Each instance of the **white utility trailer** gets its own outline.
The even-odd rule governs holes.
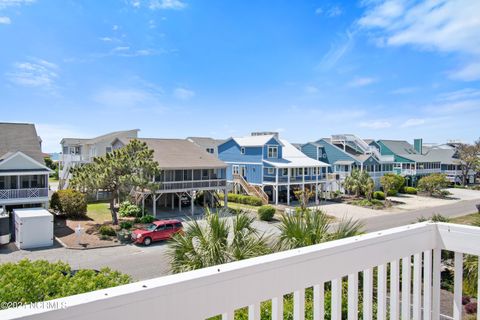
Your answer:
[[[14,209],[15,235],[15,244],[20,249],[28,249],[33,248],[53,246],[53,241],[54,237],[53,233],[54,221],[54,217],[48,210],[41,208],[25,208],[23,209]]]

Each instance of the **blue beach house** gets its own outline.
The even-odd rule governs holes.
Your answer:
[[[308,157],[287,141],[279,138],[278,132],[257,132],[245,137],[228,139],[218,146],[218,157],[227,164],[227,181],[232,188],[237,191],[241,189],[248,194],[262,198],[265,203],[270,202],[277,204],[281,202],[289,204],[293,195],[293,191],[307,188],[315,192],[316,203],[319,195],[326,183],[326,176],[328,164]]]

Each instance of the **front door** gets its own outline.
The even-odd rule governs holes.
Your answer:
[[[240,171],[240,175],[245,179],[246,179],[246,168],[245,166],[241,166],[239,167]]]

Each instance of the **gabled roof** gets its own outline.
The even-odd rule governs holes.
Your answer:
[[[9,152],[3,155],[0,161],[0,172],[4,173],[5,172],[53,172],[44,163],[44,158],[40,162],[19,150],[15,152]]]
[[[139,129],[131,129],[133,130],[129,130],[117,131],[105,134],[97,137],[91,138],[63,138],[60,143],[63,144],[73,145],[78,144],[94,144],[104,140],[108,140],[106,141],[112,140],[118,136],[125,136],[129,138],[133,138],[137,136]]]
[[[276,137],[276,136],[272,134],[273,135],[267,135],[249,136],[236,138],[232,138],[236,143],[242,147],[258,147],[266,145],[271,139],[275,139],[276,140],[281,144],[282,144],[281,140]]]
[[[211,138],[209,137],[189,137],[186,139],[196,144],[205,148],[216,148],[216,147],[226,141],[224,140]]]
[[[34,124],[20,123],[0,123],[0,160],[7,158],[6,153],[14,153],[19,151],[25,154],[40,163],[44,163],[44,159],[41,147],[40,139],[37,134]]]
[[[283,146],[282,151],[282,159],[272,159],[264,160],[264,162],[269,164],[275,167],[282,168],[309,167],[328,167],[329,165],[325,163],[311,158],[306,155],[290,143],[283,139],[279,139]]]
[[[427,158],[432,160],[436,162],[440,162],[443,164],[459,164],[459,160],[455,158],[454,157],[456,153],[456,150],[452,148],[451,149],[437,148],[431,148],[425,155]]]
[[[145,138],[139,138],[138,140],[146,143],[148,147],[154,151],[154,158],[159,164],[160,168],[164,170],[185,169],[206,169],[225,168],[227,167],[225,163],[207,152],[192,142],[185,139],[167,139]]]
[[[403,156],[406,155],[418,154],[412,145],[406,141],[400,140],[378,140],[382,143],[395,154]]]

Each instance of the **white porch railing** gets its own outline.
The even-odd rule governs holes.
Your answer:
[[[183,320],[204,319],[221,314],[223,319],[234,319],[234,310],[248,306],[248,319],[260,319],[260,302],[271,301],[272,320],[283,319],[284,294],[293,293],[293,319],[305,320],[305,289],[313,287],[313,320],[325,319],[324,284],[329,283],[331,287],[331,320],[342,320],[342,289],[348,291],[348,319],[357,320],[359,311],[363,312],[363,319],[440,319],[441,250],[454,251],[454,301],[450,307],[455,319],[461,319],[462,307],[463,254],[480,255],[480,228],[440,223],[436,224],[428,222],[401,227],[336,241],[180,274],[154,279],[51,301],[47,305],[60,309],[48,311],[44,309],[25,307],[0,311],[0,319],[18,319],[24,317],[35,320],[46,319],[86,319],[90,320],[119,319],[139,319],[150,318]],[[361,278],[364,285],[358,286]],[[360,305],[359,297],[363,298]]]
[[[172,190],[180,190],[184,189],[186,190],[202,188],[215,188],[217,187],[222,188],[226,186],[226,179],[213,179],[211,180],[200,180],[194,181],[172,182],[161,182],[159,187],[159,191]]]
[[[25,199],[34,198],[48,197],[48,189],[46,188],[28,188],[26,189],[4,189],[0,190],[0,200],[20,199],[25,198]]]

